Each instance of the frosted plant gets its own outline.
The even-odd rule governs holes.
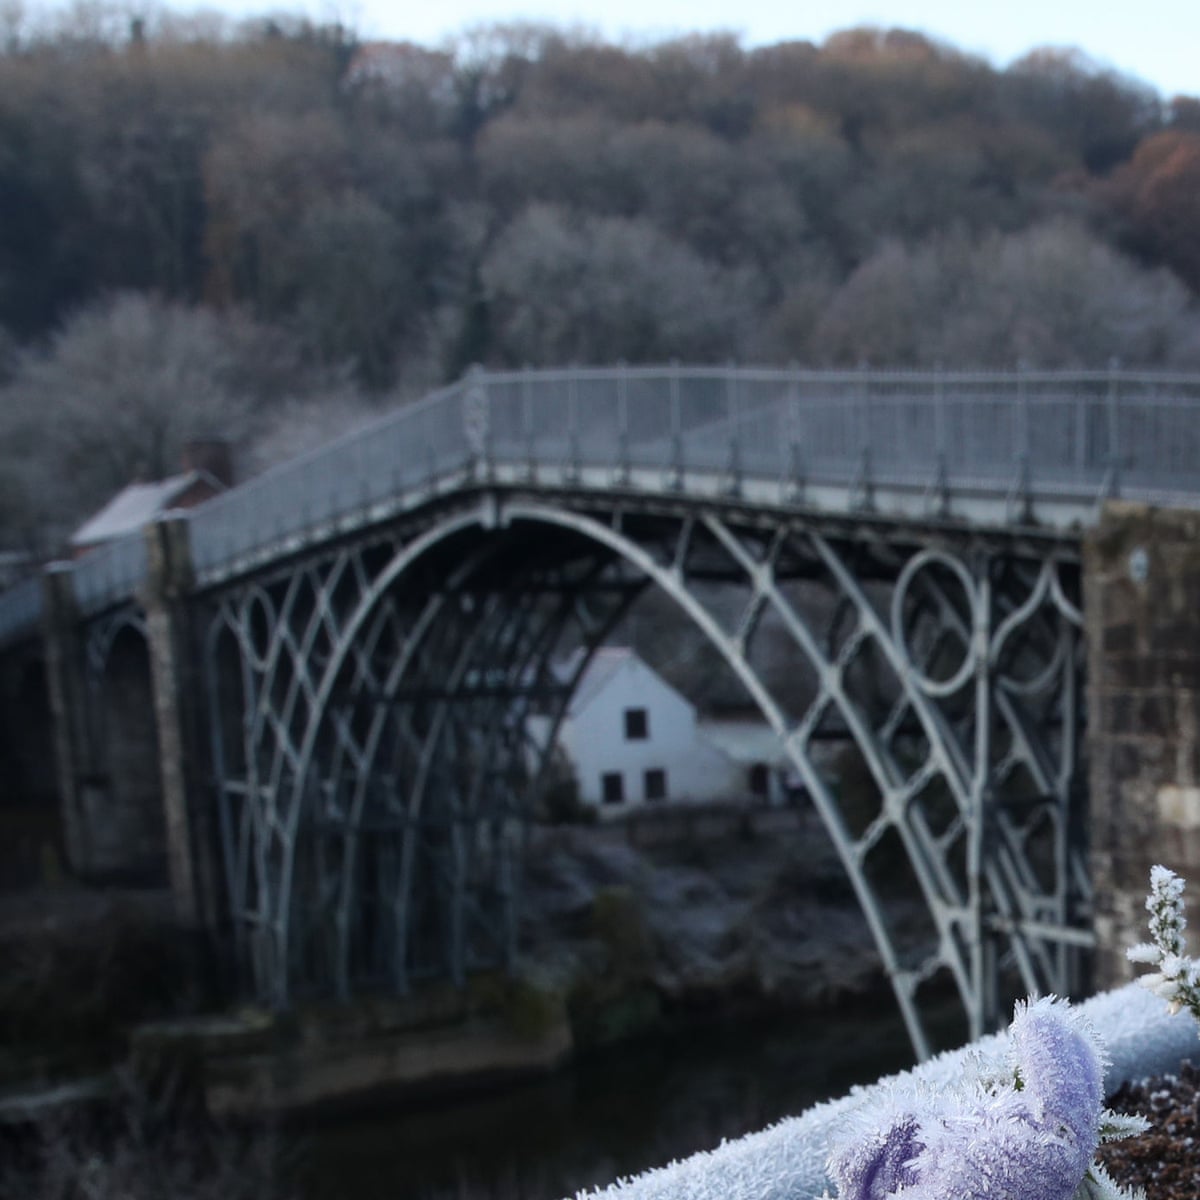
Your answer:
[[[1150,914],[1149,926],[1151,942],[1137,945],[1126,951],[1130,961],[1154,965],[1157,970],[1140,978],[1139,982],[1166,1000],[1172,1013],[1185,1007],[1200,1021],[1200,963],[1187,955],[1183,933],[1186,926],[1183,895],[1184,881],[1166,867],[1157,864],[1151,869],[1149,894],[1145,905]]]
[[[1093,1161],[1098,1143],[1145,1130],[1145,1121],[1111,1114],[1103,1105],[1104,1050],[1090,1025],[1066,1004],[1050,998],[1017,1005],[1009,1033],[1007,1071],[989,1071],[975,1059],[957,1086],[939,1091],[909,1082],[895,1086],[880,1105],[861,1112],[834,1147],[827,1166],[841,1200],[1116,1200],[1131,1200]]]

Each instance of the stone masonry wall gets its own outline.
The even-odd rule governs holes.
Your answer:
[[[1096,892],[1096,926],[1099,942],[1095,983],[1108,988],[1136,974],[1124,956],[1125,947],[1146,939],[1145,899],[1150,866],[1161,862],[1193,882],[1192,899],[1200,898],[1200,512],[1158,509],[1138,504],[1110,502],[1084,542],[1084,593],[1086,637],[1091,869]]]
[[[102,769],[101,787],[85,791],[93,876],[158,885],[166,882],[166,851],[158,740],[153,707],[149,650],[141,635],[131,631],[118,636],[110,652],[101,693],[95,704]]]

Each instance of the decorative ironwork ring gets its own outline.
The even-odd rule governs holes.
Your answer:
[[[906,563],[899,576],[892,596],[891,617],[893,638],[905,661],[915,684],[927,695],[937,698],[947,697],[959,691],[976,670],[977,650],[972,640],[968,637],[962,662],[949,678],[942,680],[935,679],[925,673],[917,663],[909,646],[904,624],[904,605],[913,581],[922,569],[935,564],[945,567],[957,578],[963,589],[973,613],[979,601],[974,581],[964,565],[960,561],[937,549],[927,549],[919,552]]]

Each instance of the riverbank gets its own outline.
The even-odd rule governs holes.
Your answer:
[[[87,1162],[102,1162],[113,1177],[94,1181],[97,1194],[144,1200],[167,1194],[175,1200],[505,1200],[555,1200],[717,1145],[723,1140],[759,1129],[910,1061],[907,1039],[900,1018],[884,1004],[838,1013],[698,1025],[581,1055],[565,1070],[453,1094],[425,1095],[265,1124],[228,1126],[197,1113],[176,1113],[165,1123],[161,1107],[124,1082],[103,1110],[80,1111],[26,1132],[19,1146],[0,1125],[0,1199],[25,1200],[64,1194],[39,1185],[37,1180],[80,1178]],[[26,1170],[20,1187],[4,1170],[23,1156]]]
[[[683,837],[656,838],[653,826],[540,829],[532,840],[525,871],[524,970],[529,977],[564,993],[576,1036],[585,1047],[641,1032],[661,1017],[677,1020],[709,1011],[780,1012],[827,1008],[886,988],[880,960],[849,881],[815,812],[806,808],[728,814],[727,825]],[[928,916],[918,897],[889,896],[889,911],[899,943],[917,953],[928,947]]]
[[[581,1056],[634,1039],[668,1038],[692,1026],[812,1012],[879,995],[884,984],[869,933],[814,813],[791,810],[775,814],[713,815],[667,837],[618,827],[541,828],[531,835],[525,870],[521,959],[511,976],[478,975],[461,991],[435,984],[402,997],[366,997],[349,1004],[308,1004],[284,1015],[218,1002],[200,963],[186,951],[153,899],[59,893],[47,904],[9,905],[0,933],[0,1021],[13,1033],[0,1058],[0,1113],[18,1119],[23,1099],[42,1104],[83,1075],[86,1086],[125,1066],[153,1087],[168,1078],[194,1092],[212,1116],[245,1118],[365,1105],[482,1088],[552,1071]]]

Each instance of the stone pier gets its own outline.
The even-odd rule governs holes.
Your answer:
[[[143,598],[150,665],[153,712],[159,750],[159,775],[168,877],[178,920],[185,928],[213,928],[216,923],[217,888],[214,831],[199,794],[201,785],[196,746],[199,655],[191,643],[186,600],[193,583],[187,520],[167,518],[146,527],[149,571]]]
[[[196,753],[195,677],[201,657],[190,639],[186,600],[192,584],[187,522],[168,518],[146,527],[148,573],[134,609],[105,616],[92,636],[76,607],[68,571],[51,567],[44,576],[44,617],[39,658],[44,678],[45,740],[51,738],[66,863],[75,875],[89,882],[171,887],[178,919],[183,927],[210,928],[216,922],[215,835],[197,791],[201,786]],[[32,723],[35,713],[22,714],[17,700],[2,695],[9,744]],[[21,765],[20,747],[5,745],[4,765],[9,776]],[[7,692],[17,686],[6,678]]]
[[[1089,729],[1090,861],[1096,897],[1097,987],[1110,987],[1136,974],[1124,956],[1125,947],[1146,939],[1145,899],[1150,866],[1160,862],[1192,881],[1191,898],[1200,902],[1200,511],[1159,509],[1140,504],[1110,502],[1084,541],[1084,594],[1087,649],[1087,705]]]

